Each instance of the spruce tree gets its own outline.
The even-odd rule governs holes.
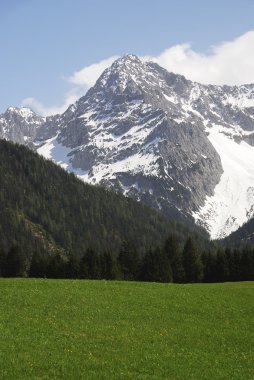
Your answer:
[[[204,274],[203,281],[206,282],[215,282],[216,280],[216,255],[212,252],[207,251],[209,252],[204,252],[202,256],[202,261],[204,270]]]
[[[3,275],[4,267],[5,254],[4,250],[0,247],[0,277],[4,276]]]
[[[147,252],[143,258],[141,265],[140,276],[141,281],[155,282],[172,282],[172,272],[169,260],[164,251],[159,248],[155,248],[157,249],[147,251]]]
[[[72,253],[70,253],[68,258],[66,274],[68,278],[76,279],[80,277],[80,261],[77,257],[77,255],[75,255]]]
[[[239,249],[236,249],[232,250],[228,248],[226,248],[225,253],[227,259],[228,265],[229,274],[228,277],[228,281],[240,281],[241,279],[241,271],[240,267],[241,263],[241,253]]]
[[[172,235],[166,240],[164,247],[164,251],[170,263],[171,267],[172,270],[173,282],[180,283],[184,281],[185,275],[183,264],[183,259],[182,252],[176,237]]]
[[[216,265],[216,281],[219,282],[224,282],[229,280],[229,275],[230,275],[228,258],[226,254],[224,249],[220,248],[217,252]]]
[[[94,279],[100,279],[100,263],[98,253],[96,252],[92,249],[88,248],[85,252],[85,253],[81,260],[81,269],[80,267],[81,278]]]
[[[100,256],[100,262],[101,278],[104,279],[108,280],[112,280],[117,278],[118,274],[117,264],[115,259],[111,251],[107,250],[109,251],[106,251],[102,254]]]
[[[132,280],[136,279],[138,270],[139,262],[139,258],[138,253],[135,247],[132,243],[128,241],[124,241],[121,246],[118,258],[119,268],[122,274],[123,279],[128,280]]]
[[[50,278],[65,278],[66,276],[67,258],[63,256],[58,252],[57,253],[51,256],[48,260],[47,271],[46,275]]]
[[[3,269],[3,273],[5,277],[24,277],[28,274],[26,273],[27,265],[27,261],[25,256],[17,245],[13,245],[7,254],[4,260]]]
[[[49,257],[37,254],[33,254],[30,264],[29,275],[29,277],[36,278],[42,278],[47,277],[47,271],[49,259]]]
[[[245,247],[243,250],[241,258],[241,279],[244,281],[254,281],[254,249],[249,247]]]
[[[203,276],[203,266],[200,255],[199,254],[197,250],[197,248],[192,238],[190,236],[187,240],[183,250],[183,261],[185,273],[185,281],[190,283],[195,282],[199,282],[202,280]]]

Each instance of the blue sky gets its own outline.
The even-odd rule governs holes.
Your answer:
[[[254,0],[103,0],[0,0],[0,44],[1,48],[0,71],[0,113],[10,105],[19,106],[23,104],[39,109],[36,105],[41,104],[42,112],[47,113],[48,109],[61,109],[72,99],[85,92],[90,83],[82,79],[78,82],[81,74],[87,75],[87,71],[75,76],[82,69],[111,57],[119,56],[128,53],[151,57],[169,69],[176,70],[178,66],[182,73],[192,78],[206,82],[205,74],[198,76],[198,72],[202,72],[203,56],[213,58],[211,72],[214,72],[218,61],[218,70],[223,70],[231,59],[254,49],[254,35],[249,32],[254,30]],[[245,77],[234,77],[235,73],[211,78],[211,82],[215,81],[229,83],[252,80],[250,62],[254,61],[253,52],[243,64],[248,65],[249,73],[239,60],[239,70],[246,73]],[[225,58],[225,53],[229,48],[222,43],[235,41],[234,46],[230,44],[231,53],[230,57]],[[176,54],[184,54],[181,65],[177,64]],[[166,57],[161,54],[176,45],[178,49],[170,50]],[[194,68],[189,73],[186,66]],[[223,45],[223,51],[216,51]],[[105,63],[99,67],[104,68]]]

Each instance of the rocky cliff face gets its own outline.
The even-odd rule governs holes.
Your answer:
[[[171,216],[182,215],[193,217],[211,233],[212,237],[222,237],[229,233],[253,215],[254,195],[254,169],[251,162],[252,158],[254,138],[254,85],[247,85],[238,87],[201,85],[169,72],[152,62],[142,62],[135,56],[129,55],[115,61],[100,77],[94,87],[63,114],[47,119],[38,118],[37,128],[31,121],[30,128],[29,141],[33,141],[39,153],[53,160],[81,177],[86,182],[103,184],[134,198],[145,202]],[[244,185],[240,186],[242,168],[247,166],[245,160],[247,156],[250,164],[246,173]],[[25,130],[22,123],[17,127],[7,121],[8,130]],[[21,136],[18,142],[25,143],[26,139]],[[238,149],[240,154],[246,156],[238,160]],[[236,163],[239,164],[235,174],[233,169]],[[1,133],[12,140],[11,134]]]
[[[39,116],[29,109],[25,108],[9,107],[4,114],[0,115],[0,138],[4,138],[21,144],[26,144],[31,146],[36,137],[39,127],[45,122],[45,118]]]

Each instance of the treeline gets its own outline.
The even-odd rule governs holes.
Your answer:
[[[108,250],[99,254],[94,250],[88,248],[78,256],[71,254],[67,256],[59,253],[52,255],[42,255],[34,254],[30,260],[22,252],[18,246],[14,246],[6,253],[1,251],[0,260],[0,274],[4,277],[24,277],[86,279],[126,280],[131,281],[164,282],[186,283],[205,282],[248,281],[254,280],[254,248],[234,249],[235,250],[219,248],[217,251],[200,253],[193,239],[189,236],[182,248],[176,237],[170,236],[166,241],[163,247],[148,250],[141,256],[135,246],[129,242],[124,241],[117,255]]]

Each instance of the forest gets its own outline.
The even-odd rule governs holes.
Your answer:
[[[41,255],[35,252],[30,260],[18,246],[13,246],[7,253],[2,251],[0,257],[0,273],[2,277],[62,278],[77,279],[95,279],[161,282],[189,283],[202,282],[249,281],[254,281],[254,248],[236,249],[220,248],[216,251],[210,252],[205,251],[201,254],[192,238],[188,237],[182,250],[176,237],[170,236],[163,246],[148,250],[141,256],[134,245],[128,241],[123,242],[117,255],[108,250],[100,253],[88,248],[78,256],[71,254],[69,256],[63,255],[59,252],[52,255]]]
[[[92,279],[116,279],[167,282],[208,282],[254,280],[254,255],[252,247],[228,248],[217,242],[211,242],[205,232],[168,219],[158,212],[142,204],[102,187],[87,185],[71,174],[26,148],[6,141],[0,141],[0,275],[7,277],[87,278]]]

